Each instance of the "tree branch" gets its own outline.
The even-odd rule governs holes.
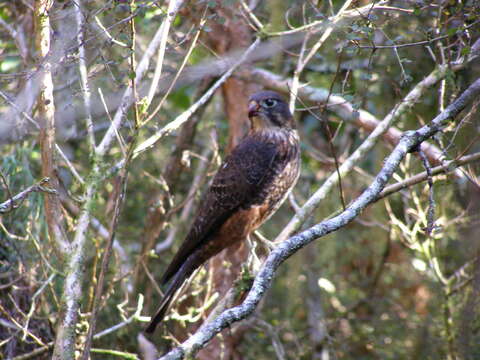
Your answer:
[[[55,109],[53,92],[52,64],[49,55],[51,50],[50,41],[50,34],[51,30],[49,14],[48,13],[52,5],[52,0],[37,0],[35,3],[35,13],[36,25],[38,29],[36,40],[36,45],[39,55],[42,60],[39,82],[40,88],[38,103],[40,117],[43,119],[40,131],[40,141],[42,165],[42,176],[50,178],[50,183],[53,189],[58,189],[59,183],[56,172],[56,163],[54,158],[55,150]],[[68,242],[67,237],[64,231],[63,218],[60,201],[58,197],[51,193],[45,193],[45,213],[50,239],[54,242],[57,254],[61,259],[68,249]]]
[[[324,221],[292,237],[281,243],[271,252],[259,271],[247,296],[241,304],[225,311],[212,321],[205,324],[192,336],[179,346],[159,359],[166,360],[180,359],[194,354],[206,344],[223,329],[238,321],[244,319],[253,312],[267,290],[270,286],[276,270],[284,261],[306,245],[314,240],[324,236],[345,226],[357,217],[367,206],[375,201],[407,153],[414,151],[424,141],[442,129],[448,121],[458,115],[472,100],[480,95],[480,79],[477,79],[468,89],[430,123],[415,131],[406,131],[399,143],[385,161],[382,168],[369,187],[342,213],[330,219]]]
[[[394,193],[414,185],[422,182],[428,179],[428,175],[426,171],[424,171],[405,180],[388,186],[379,194],[377,200],[379,200]],[[463,165],[470,163],[475,162],[480,160],[480,152],[478,152],[473,154],[462,157],[458,159],[447,161],[442,165],[435,167],[431,169],[431,176],[436,175],[453,171],[457,168]]]
[[[12,197],[8,200],[0,204],[0,213],[6,213],[12,211],[20,206],[22,201],[32,192],[46,192],[54,195],[58,194],[56,190],[43,187],[45,183],[49,182],[50,179],[47,177],[41,180],[37,183],[30,186],[16,195]]]

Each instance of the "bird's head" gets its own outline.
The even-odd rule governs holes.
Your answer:
[[[262,91],[254,94],[249,98],[248,113],[252,125],[252,129],[256,131],[268,128],[295,128],[295,123],[293,117],[289,110],[288,105],[282,97],[277,93],[273,91]]]

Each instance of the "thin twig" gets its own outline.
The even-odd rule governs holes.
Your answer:
[[[455,160],[451,160],[447,161],[442,165],[435,167],[431,169],[431,175],[433,176],[439,174],[451,172],[457,168],[463,165],[470,163],[475,162],[480,160],[480,152],[478,152],[473,154],[465,156]],[[428,175],[426,171],[409,178],[405,180],[392,185],[387,186],[378,196],[377,200],[379,200],[394,193],[414,185],[422,182],[428,179]]]
[[[15,209],[15,205],[14,201],[12,197],[12,194],[9,187],[8,182],[2,171],[0,169],[0,176],[2,180],[5,191],[9,200],[6,202],[10,201],[10,210],[8,211],[12,211]],[[0,210],[2,208],[1,204],[0,206]],[[7,212],[6,210],[5,212]]]
[[[434,193],[433,185],[432,170],[428,159],[422,150],[417,153],[419,153],[421,159],[426,170],[427,177],[427,181],[429,188],[429,204],[427,212],[427,224],[426,231],[427,235],[431,235],[434,229],[435,206]]]
[[[347,19],[362,17],[368,14],[373,10],[394,11],[401,11],[399,10],[408,11],[407,10],[394,7],[384,6],[388,1],[379,1],[376,5],[374,0],[373,2],[364,6],[360,8],[356,8],[348,11],[344,11],[342,18]],[[324,29],[321,28],[326,24],[325,20],[318,20],[313,22],[291,30],[276,32],[267,32],[266,35],[269,36],[283,36],[288,35],[295,34],[299,32],[304,32],[308,30],[312,30],[316,32]],[[333,16],[328,19],[328,22],[331,22],[336,18]],[[351,1],[347,1],[348,3]]]
[[[151,103],[156,92],[157,88],[162,72],[162,68],[164,63],[164,59],[167,41],[170,27],[174,20],[179,9],[183,4],[184,0],[169,0],[167,12],[162,23],[161,28],[161,36],[160,43],[158,47],[157,61],[151,85],[146,99],[145,110],[149,107]]]
[[[196,33],[193,40],[188,49],[183,61],[178,70],[169,87],[165,93],[161,100],[154,110],[148,117],[145,121],[142,122],[142,126],[144,125],[154,117],[162,107],[169,94],[170,94],[188,61],[192,52],[196,45],[198,39],[201,33],[201,29],[202,29],[206,21],[205,17],[206,13],[205,11],[201,19],[199,24],[199,28]]]
[[[129,85],[122,95],[121,100],[116,113],[115,114],[111,125],[107,131],[104,137],[96,149],[98,155],[104,155],[109,148],[114,136],[122,121],[125,113],[131,103],[132,93],[132,87]],[[160,25],[143,56],[136,69],[135,76],[135,84],[138,85],[147,71],[151,60],[155,52],[160,45],[163,38],[163,33],[166,29],[161,25]]]
[[[43,185],[47,183],[50,180],[47,176],[38,182],[30,186],[16,195],[12,197],[8,200],[0,204],[0,213],[6,213],[10,211],[19,207],[23,201],[30,193],[35,192],[46,192],[55,195],[57,194],[57,190],[43,187]]]
[[[91,93],[88,80],[88,76],[86,54],[84,43],[84,32],[86,27],[86,23],[82,11],[81,2],[78,3],[74,2],[74,9],[76,17],[77,33],[77,41],[79,53],[79,60],[78,65],[81,83],[81,91],[82,91],[85,113],[85,118],[88,142],[90,154],[93,158],[95,151],[95,142],[93,128],[93,123],[91,113]]]
[[[431,44],[437,41],[443,40],[460,34],[472,27],[480,23],[480,20],[478,20],[460,29],[454,33],[436,37],[428,40],[421,41],[410,43],[390,45],[362,45],[356,44],[357,47],[364,49],[395,49],[414,46],[427,45]]]

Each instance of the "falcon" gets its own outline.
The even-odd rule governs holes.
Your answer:
[[[224,160],[200,204],[194,221],[183,243],[165,272],[161,280],[162,284],[169,283],[159,308],[146,330],[147,333],[153,333],[158,323],[162,321],[176,292],[197,268],[224,249],[238,242],[243,241],[278,209],[294,186],[299,176],[300,164],[300,145],[295,122],[286,102],[278,93],[271,91],[263,91],[254,94],[249,98],[248,113],[251,127],[249,132]]]

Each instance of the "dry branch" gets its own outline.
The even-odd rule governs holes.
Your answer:
[[[57,192],[55,189],[46,188],[42,186],[51,180],[47,177],[34,184],[30,186],[16,195],[12,197],[8,200],[0,204],[0,213],[6,213],[12,211],[20,206],[21,204],[28,195],[33,192],[46,192],[56,196]]]
[[[473,154],[461,157],[462,158],[447,161],[442,165],[435,167],[431,169],[431,176],[435,175],[442,174],[454,171],[457,168],[466,164],[472,163],[480,160],[480,153],[479,152]],[[426,171],[424,171],[405,180],[388,186],[378,195],[378,200],[404,189],[427,180],[428,179],[428,175]]]

